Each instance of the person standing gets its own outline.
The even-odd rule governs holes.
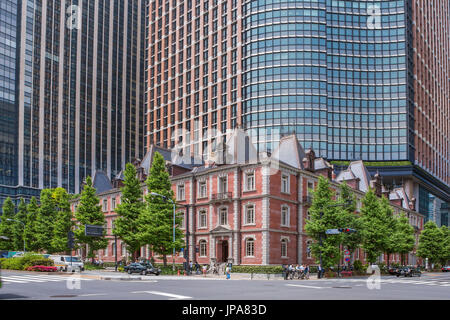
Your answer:
[[[226,270],[226,278],[227,280],[231,278],[230,277],[231,269],[229,265],[227,265]]]

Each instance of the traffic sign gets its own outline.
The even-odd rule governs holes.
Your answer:
[[[329,229],[324,233],[329,234],[338,234],[341,232],[337,229]]]
[[[350,252],[347,250],[345,250],[344,253],[344,255],[350,255]]]
[[[350,257],[346,257],[345,260],[345,262],[349,262],[350,261]]]
[[[103,226],[99,225],[86,225],[85,228],[85,236],[95,236],[99,237],[103,236]]]

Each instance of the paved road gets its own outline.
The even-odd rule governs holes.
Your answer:
[[[0,299],[55,300],[181,300],[303,300],[327,300],[342,299],[346,300],[413,299],[450,300],[450,274],[443,273],[429,274],[412,278],[382,277],[380,281],[380,288],[369,289],[366,279],[352,279],[274,280],[226,280],[222,278],[212,279],[201,279],[190,277],[166,277],[148,276],[143,280],[131,280],[127,281],[113,280],[100,280],[96,277],[87,275],[72,277],[68,275],[53,275],[8,271],[2,270],[3,287],[0,291]],[[376,282],[371,284],[376,287]]]

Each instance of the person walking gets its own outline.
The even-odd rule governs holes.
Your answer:
[[[231,269],[229,265],[226,267],[226,278],[227,280],[231,278],[230,277]]]

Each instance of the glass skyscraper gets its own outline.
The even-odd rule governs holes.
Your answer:
[[[83,179],[97,170],[102,170],[111,178],[124,168],[126,162],[143,157],[145,146],[144,134],[145,0],[1,0],[0,5],[0,112],[0,204],[7,195],[14,198],[36,196],[42,188],[65,187],[70,193],[79,193]]]
[[[334,160],[347,160],[360,159],[372,161],[408,160],[407,121],[408,117],[407,84],[406,12],[405,1],[384,1],[379,3],[381,18],[381,29],[368,29],[373,2],[351,1],[289,1],[249,1],[244,8],[244,67],[243,122],[247,128],[258,128],[259,141],[264,141],[268,130],[277,130],[282,134],[296,132],[306,149],[311,147],[321,155]]]
[[[220,134],[237,126],[247,129],[260,151],[275,149],[281,136],[295,132],[303,146],[338,164],[360,159],[373,163],[369,168],[374,174],[378,169],[386,185],[405,185],[410,197],[419,199],[419,185],[444,202],[450,202],[450,160],[449,33],[449,1],[401,0],[367,1],[319,0],[253,0],[243,1],[197,0],[175,1],[150,0],[148,12],[149,69],[148,76],[148,141],[168,147],[183,143],[186,153],[209,154],[206,150],[213,149]],[[209,133],[220,130],[219,135]]]

